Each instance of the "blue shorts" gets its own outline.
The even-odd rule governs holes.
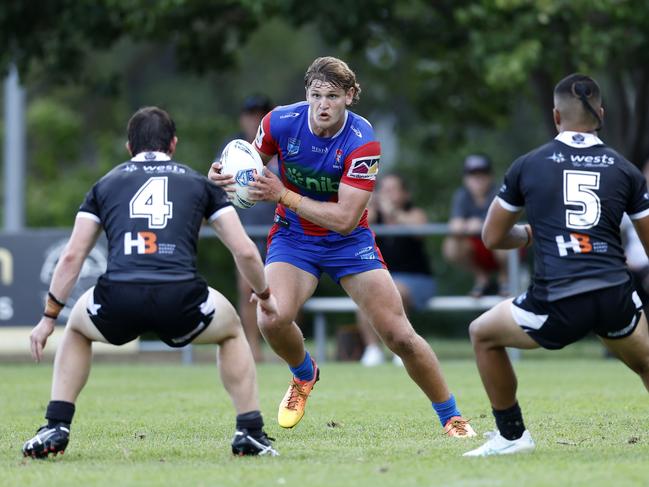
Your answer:
[[[376,245],[373,232],[368,228],[358,228],[352,234],[342,237],[337,235],[332,237],[304,235],[280,228],[270,236],[266,261],[266,265],[276,262],[285,262],[312,274],[319,279],[324,271],[339,284],[341,277],[376,269],[387,269],[381,254]]]

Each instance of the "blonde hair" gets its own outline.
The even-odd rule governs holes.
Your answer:
[[[314,60],[307,70],[304,77],[305,87],[307,90],[314,81],[328,82],[334,86],[344,89],[346,93],[350,89],[354,90],[352,104],[359,101],[361,90],[360,86],[357,82],[355,73],[349,67],[346,62],[334,57],[328,56],[326,57],[320,57]]]

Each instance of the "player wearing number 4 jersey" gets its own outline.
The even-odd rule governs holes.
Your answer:
[[[400,296],[387,270],[368,224],[366,207],[374,187],[380,156],[380,147],[369,121],[346,109],[359,99],[360,89],[353,72],[344,61],[331,57],[315,59],[305,75],[306,101],[277,108],[262,119],[255,145],[265,163],[277,154],[281,179],[267,171],[253,182],[250,193],[254,199],[277,202],[275,223],[269,235],[266,268],[270,285],[278,300],[281,316],[274,324],[261,315],[259,325],[266,340],[277,354],[288,363],[293,376],[278,411],[278,423],[285,428],[294,427],[303,417],[307,399],[319,377],[319,369],[305,349],[301,331],[294,321],[299,309],[314,292],[322,274],[326,273],[342,286],[363,312],[390,349],[401,357],[409,374],[431,401],[447,434],[456,437],[474,436],[474,430],[461,416],[443,378],[436,356],[422,337],[416,334],[406,316]],[[210,170],[210,178],[230,191],[233,181],[232,175],[220,174],[221,166],[217,161]]]
[[[649,196],[644,178],[638,169],[616,152],[605,145],[597,136],[603,117],[599,87],[593,78],[574,73],[559,82],[554,91],[554,120],[559,134],[554,140],[521,157],[512,164],[498,195],[490,207],[483,230],[483,240],[489,248],[510,249],[534,244],[535,272],[532,284],[526,293],[498,305],[475,320],[469,328],[481,377],[491,404],[498,428],[483,445],[464,456],[488,456],[532,451],[535,447],[530,433],[526,430],[516,396],[516,378],[504,347],[559,349],[582,338],[593,331],[608,348],[639,376],[649,390],[649,336],[646,319],[626,268],[620,235],[620,223],[625,212],[631,217],[645,249],[649,249]],[[530,225],[514,225],[524,209]]]
[[[63,452],[67,447],[76,400],[89,375],[92,342],[97,341],[120,345],[130,342],[145,332],[154,332],[171,347],[181,347],[191,342],[218,344],[219,373],[237,411],[236,430],[231,447],[236,455],[277,455],[265,433],[258,403],[254,361],[235,310],[222,294],[209,287],[197,273],[196,260],[198,234],[203,220],[207,220],[233,255],[239,269],[254,291],[259,313],[272,323],[277,319],[277,304],[267,285],[258,249],[247,236],[225,192],[191,169],[170,159],[176,148],[175,125],[167,113],[154,107],[140,109],[129,121],[127,148],[133,158],[119,165],[92,187],[77,215],[71,237],[54,271],[43,317],[31,334],[32,356],[40,362],[47,339],[54,330],[55,321],[79,274],[83,263],[103,228],[108,239],[109,253],[106,273],[74,305],[55,358],[52,393],[45,416],[48,421],[23,447],[23,455],[38,458]]]

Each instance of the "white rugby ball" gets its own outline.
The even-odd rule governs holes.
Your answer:
[[[256,174],[262,173],[263,169],[263,164],[261,158],[255,148],[249,143],[242,139],[234,139],[226,145],[222,153],[220,161],[222,165],[221,174],[232,174],[235,180],[236,191],[233,196],[230,192],[231,201],[234,205],[243,208],[250,208],[255,205],[255,201],[250,200],[248,193],[249,187],[249,183],[253,181]]]

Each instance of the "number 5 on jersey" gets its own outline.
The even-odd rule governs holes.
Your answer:
[[[130,214],[130,218],[148,218],[148,227],[152,229],[161,229],[166,227],[168,220],[173,217],[173,203],[168,200],[168,177],[151,177],[141,186],[132,198],[129,205]]]

